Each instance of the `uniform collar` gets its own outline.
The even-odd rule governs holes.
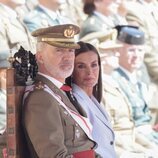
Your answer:
[[[47,78],[49,80],[55,85],[56,85],[56,87],[60,89],[62,86],[64,84],[54,78],[44,74],[40,72],[38,72],[38,74],[43,76]]]
[[[134,84],[138,83],[137,82],[137,77],[135,72],[131,73],[129,71],[122,67],[120,67],[123,72],[127,75],[130,81]]]
[[[111,25],[109,26],[114,26],[114,24],[110,16],[106,16],[99,12],[95,11],[94,10],[94,14],[104,21],[105,23]]]

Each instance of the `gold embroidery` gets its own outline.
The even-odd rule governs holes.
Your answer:
[[[75,33],[75,31],[71,25],[70,27],[64,30],[64,36],[68,38],[70,38],[74,37]]]

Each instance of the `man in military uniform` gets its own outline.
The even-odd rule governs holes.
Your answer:
[[[18,5],[21,5],[21,1],[11,0],[6,1],[2,0],[0,0],[0,40],[1,40],[0,45],[0,67],[9,67],[10,65],[7,59],[10,55],[11,57],[11,53],[15,53],[20,47],[20,45],[24,47],[27,51],[28,50],[34,51],[34,46],[33,39],[25,26],[20,20],[14,10]]]
[[[138,138],[137,136],[142,136],[144,140],[148,141],[151,146],[153,146],[157,147],[158,143],[158,133],[152,130],[151,122],[151,117],[149,112],[148,103],[148,96],[149,96],[147,88],[145,83],[144,83],[137,78],[136,73],[143,61],[144,53],[144,43],[145,39],[144,34],[142,31],[137,28],[127,27],[122,27],[118,36],[118,40],[123,44],[123,46],[120,50],[120,57],[119,61],[120,67],[115,70],[113,74],[113,76],[116,80],[119,86],[126,96],[127,97],[132,109],[132,116],[135,123],[136,129],[136,139]]]
[[[26,16],[24,18],[24,22],[27,26],[30,31],[31,32],[39,28],[48,27],[48,26],[52,26],[60,24],[70,23],[70,20],[60,15],[59,10],[60,4],[61,6],[61,1],[57,0],[39,0],[39,4]]]
[[[23,120],[23,124],[26,135],[27,141],[30,148],[30,158],[35,157],[44,158],[42,157],[77,158],[81,157],[84,158],[92,158],[96,157],[94,150],[95,144],[91,137],[91,126],[88,120],[85,118],[86,116],[83,110],[79,106],[80,110],[78,111],[77,109],[69,100],[66,95],[62,90],[66,88],[62,85],[65,83],[65,78],[71,75],[74,65],[74,50],[80,47],[75,42],[74,36],[79,33],[79,28],[74,25],[68,24],[66,25],[59,25],[46,28],[39,29],[33,32],[32,35],[37,38],[37,52],[36,56],[39,69],[39,71],[35,81],[35,84],[26,88],[26,92],[24,96]]]
[[[114,27],[115,26],[113,20],[110,16],[111,16],[112,12],[110,9],[111,5],[113,4],[113,0],[99,0],[101,1],[95,0],[91,1],[87,0],[84,0],[84,6],[83,6],[85,14],[89,15],[88,16],[83,22],[81,25],[80,39],[82,40],[83,37],[91,33],[96,32],[103,32]]]
[[[126,19],[127,17],[128,22],[134,25],[138,25],[139,26],[141,30],[145,32],[146,43],[148,46],[146,50],[145,49],[146,53],[144,59],[144,60],[146,64],[147,68],[152,80],[157,83],[158,83],[158,42],[157,44],[158,38],[158,13],[157,15],[158,7],[158,3],[154,0],[135,0],[137,1],[127,3],[127,14]]]
[[[15,0],[0,0],[0,46],[0,67],[9,67],[10,65],[7,59],[14,53],[19,49],[20,45],[24,47],[27,50],[34,50],[34,45],[32,41],[33,39],[29,33],[27,29],[23,23],[21,22],[16,13],[14,10],[17,6],[23,4],[21,3],[25,1]],[[4,132],[6,127],[6,96],[5,89],[1,89],[0,92],[0,124],[1,136]],[[0,142],[0,146],[2,143],[4,146],[5,142],[3,138]]]
[[[144,143],[138,142],[135,138],[135,134],[134,130],[135,128],[135,124],[132,117],[132,111],[130,103],[128,99],[124,93],[121,89],[116,81],[112,78],[112,74],[115,69],[119,67],[119,49],[121,49],[122,45],[123,44],[116,43],[116,38],[114,39],[106,39],[108,40],[98,45],[102,62],[103,73],[102,77],[103,79],[103,98],[102,102],[104,107],[105,107],[108,112],[110,116],[115,134],[115,142],[117,155],[122,158],[125,157],[125,158],[138,157],[146,157],[151,156],[151,153],[154,153],[153,149],[152,149],[148,143]]]
[[[144,78],[147,82],[148,85],[149,83],[153,94],[153,96],[149,105],[149,106],[152,110],[153,114],[154,114],[156,119],[152,122],[157,123],[158,121],[158,42],[157,44],[158,38],[158,13],[157,15],[158,9],[158,2],[155,0],[135,0],[137,1],[127,3],[127,14],[126,19],[127,17],[128,22],[134,25],[138,25],[139,26],[141,30],[145,32],[146,45],[147,45],[145,52],[144,61],[151,81],[147,81],[143,74],[143,80]],[[141,68],[142,72],[144,69]]]
[[[24,17],[35,8],[38,4],[38,0],[25,0],[25,3],[20,6],[19,5],[16,9],[16,13],[17,11],[18,16],[20,16],[23,21],[23,19]]]

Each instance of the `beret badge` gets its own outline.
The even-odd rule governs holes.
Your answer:
[[[64,30],[64,36],[68,38],[70,38],[74,37],[75,33],[75,31],[71,25],[70,27]]]

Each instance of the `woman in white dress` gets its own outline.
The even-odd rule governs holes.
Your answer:
[[[73,75],[67,80],[70,81],[71,79],[72,85],[71,83],[73,93],[77,100],[87,113],[88,116],[93,126],[92,133],[93,138],[97,142],[98,146],[96,149],[97,153],[98,153],[104,158],[116,158],[116,153],[114,147],[114,133],[112,129],[110,121],[107,113],[100,103],[101,99],[102,88],[101,75],[101,65],[100,58],[98,52],[94,46],[88,43],[80,42],[78,42],[81,48],[76,50],[75,55],[75,65]]]

